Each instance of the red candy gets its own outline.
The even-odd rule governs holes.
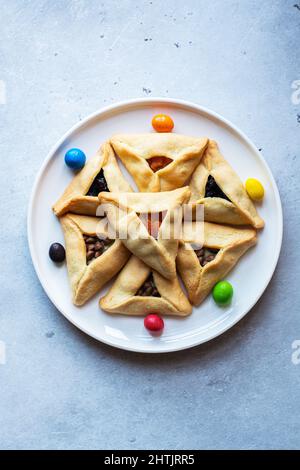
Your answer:
[[[144,322],[144,327],[150,331],[154,331],[157,332],[163,330],[164,326],[164,322],[162,318],[156,314],[149,314],[145,317]]]

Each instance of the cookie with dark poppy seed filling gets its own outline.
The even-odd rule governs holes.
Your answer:
[[[260,217],[243,184],[239,177],[225,159],[220,152],[216,142],[210,140],[201,161],[193,173],[190,183],[191,195],[190,201],[195,207],[201,205],[204,209],[204,217],[206,221],[236,225],[251,225],[256,229],[264,227],[264,220]]]
[[[75,176],[67,187],[62,195],[53,206],[54,213],[59,216],[69,212],[85,215],[96,215],[97,209],[99,205],[98,194],[103,191],[130,192],[133,190],[124,178],[117,163],[112,147],[108,143],[104,143],[98,151],[95,156],[89,159],[86,164]]]

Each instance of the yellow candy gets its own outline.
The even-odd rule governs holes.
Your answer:
[[[259,201],[263,199],[264,195],[264,188],[260,182],[257,179],[253,178],[248,178],[245,184],[246,190],[250,198],[254,200]]]

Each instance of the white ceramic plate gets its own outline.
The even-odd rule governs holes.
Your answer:
[[[212,339],[229,329],[245,315],[258,300],[268,285],[276,266],[280,251],[282,236],[282,212],[280,198],[277,187],[270,170],[259,152],[244,134],[225,119],[213,112],[191,103],[170,99],[156,99],[152,98],[129,101],[108,107],[90,116],[77,124],[67,132],[51,151],[42,166],[35,183],[29,207],[28,220],[28,235],[30,251],[35,269],[42,285],[50,299],[64,316],[85,333],[107,344],[128,350],[143,352],[166,352],[188,348]],[[243,181],[250,176],[258,178],[264,184],[266,196],[259,210],[266,223],[264,230],[259,235],[258,244],[245,255],[227,278],[234,285],[234,297],[231,306],[227,308],[218,308],[210,296],[187,318],[181,319],[169,317],[165,318],[165,328],[161,337],[153,337],[143,328],[143,317],[113,316],[100,310],[98,306],[99,294],[80,309],[72,304],[66,266],[58,267],[49,260],[48,253],[50,244],[55,241],[64,243],[63,236],[58,220],[51,211],[51,207],[74,175],[64,164],[64,155],[67,149],[79,146],[89,158],[95,153],[100,144],[116,133],[131,133],[152,132],[151,123],[152,116],[159,112],[165,112],[173,117],[175,124],[174,132],[197,136],[207,136],[217,140],[225,157],[237,172]]]

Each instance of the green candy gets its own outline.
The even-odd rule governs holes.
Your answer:
[[[227,281],[220,281],[214,286],[212,294],[214,299],[216,303],[221,305],[225,305],[229,304],[233,296],[233,288],[231,284]]]

